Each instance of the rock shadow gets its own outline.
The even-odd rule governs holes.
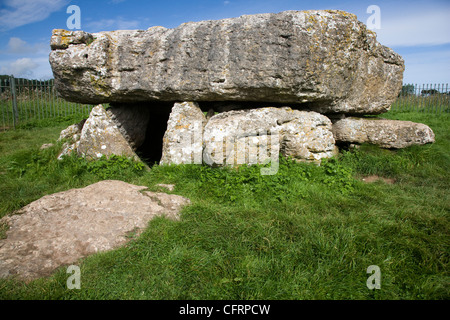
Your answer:
[[[173,103],[151,103],[149,106],[149,118],[144,141],[141,146],[137,148],[136,153],[140,158],[144,162],[151,167],[155,164],[159,164],[162,156],[163,142],[163,138],[167,128],[167,122],[169,118]]]

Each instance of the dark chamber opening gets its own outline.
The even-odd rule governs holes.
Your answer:
[[[159,164],[162,156],[163,140],[164,135],[167,128],[167,122],[169,118],[171,110],[172,104],[159,104],[161,105],[149,107],[150,111],[149,119],[146,131],[145,140],[141,146],[136,150],[136,154],[140,157],[142,161],[151,166],[155,164]]]
[[[162,156],[163,142],[163,138],[167,128],[167,123],[173,106],[175,101],[170,102],[149,102],[141,103],[141,105],[145,105],[149,113],[149,119],[143,144],[136,150],[136,154],[140,157],[143,162],[147,163],[150,167],[160,162]],[[302,110],[313,110],[318,104],[310,103],[294,104],[272,103],[250,102],[218,101],[203,101],[198,103],[199,107],[206,114],[208,112],[215,111],[211,114],[235,110],[249,109],[265,107],[281,107],[288,106],[293,109]]]

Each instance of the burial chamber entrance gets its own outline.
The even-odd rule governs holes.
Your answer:
[[[148,118],[148,121],[145,127],[140,129],[146,134],[142,144],[134,150],[141,160],[150,166],[155,164],[159,164],[162,156],[163,142],[163,138],[167,128],[167,124],[173,104],[174,103],[158,103],[158,106],[148,105],[145,106],[145,112],[141,112],[140,116]]]
[[[111,104],[113,117],[120,128],[122,133],[128,140],[141,160],[150,166],[160,163],[163,151],[163,139],[167,129],[167,125],[172,109],[176,101],[169,102],[151,102],[129,103],[117,103]],[[283,107],[287,104],[275,103],[245,102],[225,101],[204,101],[202,102],[197,102],[199,107],[208,119],[212,116],[219,113],[235,110],[243,110],[254,109],[264,107]],[[292,109],[305,110],[311,110],[312,104],[288,104]]]

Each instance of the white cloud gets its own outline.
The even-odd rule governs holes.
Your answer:
[[[0,53],[5,52],[3,53],[12,54],[17,54],[42,53],[43,51],[48,52],[49,48],[48,43],[37,43],[32,45],[21,39],[17,37],[11,37],[8,43],[8,46],[6,51],[0,51]]]
[[[36,79],[45,80],[53,78],[53,73],[49,62],[48,55],[46,55],[39,58],[33,60],[39,65],[33,71],[33,79]]]
[[[5,64],[7,65],[0,68],[0,74],[6,74],[11,75],[11,74],[17,77],[31,77],[33,74],[33,70],[40,66],[39,65],[39,64],[29,58],[23,58],[10,62]]]
[[[121,17],[114,19],[104,19],[90,22],[86,24],[88,29],[92,32],[104,31],[113,30],[121,30],[138,29],[140,24],[140,20],[126,20]]]
[[[0,31],[7,31],[23,25],[44,20],[53,12],[60,10],[63,7],[68,4],[68,0],[35,0],[31,1],[27,0],[5,0],[4,4],[6,8],[0,10]]]
[[[11,53],[26,53],[31,51],[31,49],[27,44],[27,43],[19,38],[15,37],[11,37],[8,44],[8,51]]]
[[[31,44],[17,37],[11,37],[7,45],[5,50],[0,50],[2,60],[0,60],[0,74],[12,74],[17,77],[23,77],[37,79],[48,79],[52,77],[52,73],[48,58],[50,51],[50,47],[48,42],[40,42]]]
[[[389,10],[381,8],[381,30],[374,30],[377,34],[378,41],[384,45],[389,46],[421,46],[438,45],[450,43],[450,8],[446,7],[441,8],[435,7],[429,8],[425,7],[419,8],[405,8],[401,10]]]

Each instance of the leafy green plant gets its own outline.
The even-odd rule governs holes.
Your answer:
[[[89,161],[87,164],[87,168],[88,172],[92,173],[102,179],[110,179],[115,178],[126,175],[133,174],[143,174],[145,166],[142,162],[137,162],[130,158],[125,156],[111,155],[109,158],[104,155],[100,158],[95,161]]]
[[[342,193],[347,193],[353,191],[354,183],[353,173],[351,168],[340,163],[337,158],[331,158],[329,159],[324,159],[321,164],[324,172],[325,176],[321,178],[321,181],[328,186],[334,188]]]

